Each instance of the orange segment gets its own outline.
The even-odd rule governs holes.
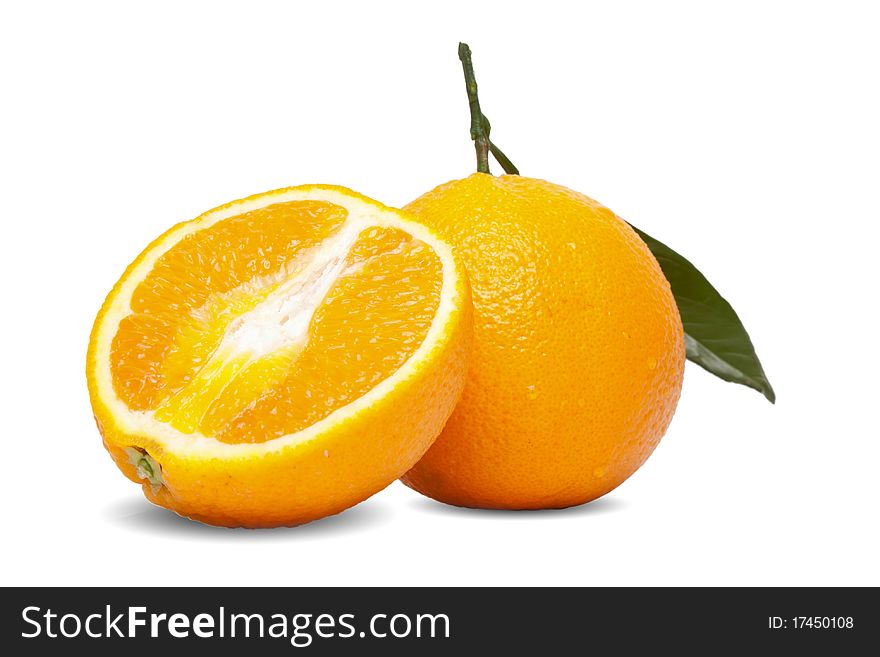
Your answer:
[[[230,320],[270,286],[295,272],[290,270],[292,264],[341,225],[347,215],[345,208],[325,202],[303,201],[294,203],[278,203],[238,215],[185,237],[158,260],[149,274],[137,287],[130,301],[132,314],[124,319],[114,341],[114,378],[120,385],[119,391],[130,406],[143,410],[153,408],[163,397],[175,393],[167,385],[180,386],[180,360],[196,351],[208,350],[222,334],[222,320]],[[170,381],[159,366],[167,357],[178,364]],[[245,305],[237,309],[230,307],[237,303]],[[176,338],[184,344],[175,346]],[[207,314],[209,321],[202,321]]]
[[[297,201],[276,203],[226,219],[208,228],[186,236],[156,262],[148,276],[139,285],[131,298],[131,308],[134,313],[175,311],[180,308],[195,308],[204,304],[209,295],[230,291],[258,277],[277,272],[296,255],[314,246],[339,228],[349,213],[343,208],[328,202],[312,201]]]

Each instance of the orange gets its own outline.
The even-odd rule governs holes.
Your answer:
[[[343,510],[369,497],[402,475],[421,457],[442,428],[463,388],[472,333],[470,293],[464,271],[449,247],[430,231],[398,212],[341,187],[316,186],[282,189],[230,203],[170,229],[141,252],[109,294],[95,322],[88,351],[87,374],[93,410],[106,447],[124,475],[140,484],[149,500],[193,519],[217,525],[257,527],[299,524]]]
[[[478,174],[436,188],[404,207],[454,246],[468,269],[474,297],[475,317],[474,353],[465,391],[446,427],[424,458],[402,478],[408,486],[440,501],[463,506],[514,509],[555,508],[581,504],[609,492],[637,470],[653,451],[670,423],[680,394],[685,358],[682,324],[669,286],[651,252],[629,226],[596,201],[561,186],[529,177]]]

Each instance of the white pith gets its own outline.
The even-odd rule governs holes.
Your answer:
[[[275,352],[283,347],[299,346],[305,343],[312,317],[338,277],[343,271],[347,254],[358,238],[362,228],[346,222],[337,233],[323,242],[311,254],[303,270],[283,283],[254,308],[233,320],[228,329],[218,350],[227,353],[246,354],[253,357],[258,357]]]
[[[438,345],[456,308],[460,305],[458,280],[459,276],[450,249],[422,225],[407,220],[397,213],[330,188],[305,187],[287,189],[238,202],[210,212],[171,231],[153,246],[123,282],[95,332],[94,377],[97,396],[107,407],[121,431],[128,435],[136,446],[158,446],[181,457],[240,458],[278,451],[310,440],[380,400],[407,378],[414,375]],[[159,258],[187,235],[207,228],[225,219],[270,205],[298,200],[325,201],[346,208],[348,215],[342,227],[329,241],[324,256],[312,258],[313,270],[290,285],[306,285],[302,290],[287,290],[287,294],[273,295],[254,309],[256,314],[242,321],[225,339],[234,340],[236,349],[255,349],[267,354],[278,341],[301,339],[315,309],[339,273],[344,255],[362,230],[371,227],[399,228],[430,246],[442,262],[442,283],[438,308],[425,339],[401,367],[356,401],[335,411],[306,429],[261,443],[224,443],[199,433],[185,434],[154,418],[152,411],[132,411],[117,394],[113,385],[110,358],[112,340],[120,321],[131,312],[130,302],[134,291],[150,272]],[[279,323],[277,310],[288,320]],[[342,257],[327,257],[331,254],[343,253]],[[297,302],[284,302],[292,298]]]

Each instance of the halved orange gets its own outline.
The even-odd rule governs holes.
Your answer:
[[[254,527],[299,524],[347,509],[385,487],[413,466],[437,436],[460,396],[466,375],[472,328],[470,292],[463,269],[446,243],[402,213],[338,186],[305,186],[277,190],[230,203],[174,227],[157,239],[131,264],[107,298],[95,322],[88,351],[87,374],[93,410],[106,447],[124,474],[141,485],[149,500],[191,518],[217,525]]]

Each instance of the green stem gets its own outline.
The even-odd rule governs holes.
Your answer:
[[[479,104],[477,84],[474,73],[469,45],[459,42],[458,55],[463,68],[470,110],[471,120],[470,133],[475,145],[477,160],[477,171],[483,173],[490,173],[488,156],[489,152],[489,139],[484,130],[483,117]]]
[[[459,43],[458,54],[463,66],[471,118],[470,136],[475,143],[477,159],[477,171],[483,173],[490,173],[488,156],[490,152],[507,174],[519,175],[519,170],[510,160],[489,138],[491,130],[491,124],[481,110],[478,95],[478,89],[474,72],[470,47],[465,43]]]
[[[519,175],[519,170],[501,150],[489,139],[489,147],[491,153],[507,174]],[[487,117],[483,114],[484,128],[488,140],[491,130],[491,126]]]
[[[150,483],[155,493],[164,483],[161,467],[159,463],[143,449],[135,447],[126,447],[124,450],[130,463],[135,466],[138,477],[145,480]]]

